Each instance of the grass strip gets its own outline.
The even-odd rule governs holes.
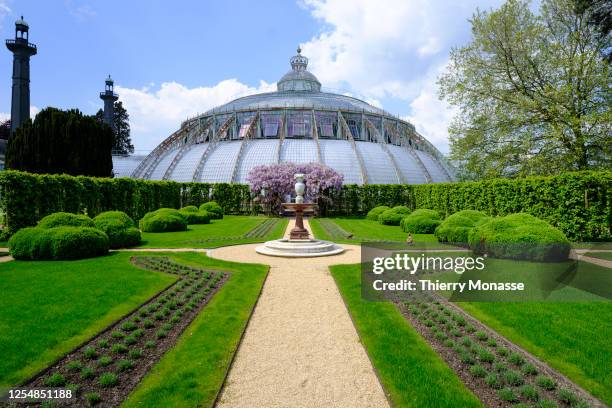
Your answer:
[[[456,375],[407,322],[394,305],[388,302],[370,302],[361,299],[360,265],[338,265],[330,268],[332,275],[347,306],[363,344],[393,405],[399,407],[482,407],[480,401],[467,389]]]
[[[216,260],[194,253],[172,254],[177,261],[195,266],[217,268],[227,270],[232,273],[230,278],[207,306],[185,331],[173,349],[168,352],[143,380],[122,406],[127,407],[157,407],[162,406],[209,407],[213,405],[224,380],[231,361],[237,349],[239,342],[260,292],[268,270],[266,265],[241,264]]]

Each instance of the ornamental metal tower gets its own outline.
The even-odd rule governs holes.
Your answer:
[[[37,46],[28,42],[28,35],[29,27],[22,17],[15,24],[15,39],[10,39],[6,40],[6,46],[13,54],[12,96],[11,107],[11,132],[13,132],[25,121],[30,118],[30,90],[29,86],[30,80],[30,57],[37,53]]]
[[[114,93],[114,83],[110,75],[105,81],[105,91],[100,93],[100,97],[104,102],[104,122],[108,124],[115,131],[114,120],[114,102],[118,99],[118,95]]]

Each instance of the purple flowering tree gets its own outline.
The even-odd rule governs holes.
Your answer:
[[[297,173],[304,173],[306,187],[305,202],[313,202],[321,205],[330,201],[329,194],[330,190],[339,190],[343,183],[343,176],[328,166],[317,163],[298,164],[292,163],[281,163],[254,167],[249,173],[247,178],[251,191],[257,195],[256,200],[276,213],[280,211],[281,204],[287,196],[295,197],[294,185],[295,181],[293,176]]]

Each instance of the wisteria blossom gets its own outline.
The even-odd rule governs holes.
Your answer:
[[[343,176],[331,168],[318,163],[297,164],[293,163],[282,163],[278,164],[265,165],[254,167],[249,173],[247,178],[252,192],[258,194],[258,201],[271,205],[273,209],[277,209],[287,196],[294,198],[295,194],[294,187],[295,184],[294,175],[298,173],[303,173],[306,190],[304,196],[306,202],[319,202],[328,198],[326,193],[331,190],[340,189],[343,183]],[[266,195],[261,195],[263,188]]]

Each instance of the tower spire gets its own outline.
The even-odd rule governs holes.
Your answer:
[[[107,79],[105,81],[105,91],[100,93],[100,97],[104,102],[104,122],[107,123],[115,132],[114,119],[114,102],[118,99],[118,95],[114,93],[114,82],[109,74]]]
[[[11,105],[11,132],[13,132],[25,121],[30,118],[30,90],[29,86],[30,80],[30,57],[38,52],[36,45],[28,42],[29,31],[29,27],[22,16],[15,24],[15,38],[6,40],[6,46],[13,54],[12,96]]]

